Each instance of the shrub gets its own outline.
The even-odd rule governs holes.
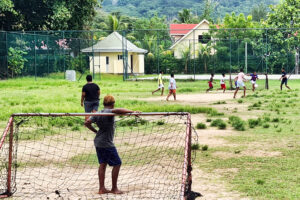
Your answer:
[[[249,128],[255,128],[257,126],[261,125],[261,119],[259,118],[257,119],[248,119],[248,122]]]
[[[196,128],[199,129],[206,129],[206,124],[202,123],[197,123]]]
[[[275,117],[277,118],[274,118],[273,117],[272,122],[279,122],[279,118]]]
[[[219,124],[225,122],[221,119],[216,119],[212,121],[211,124],[212,127],[218,127]]]
[[[191,149],[194,150],[199,150],[200,148],[200,146],[197,142],[196,144],[192,144]]]
[[[213,120],[209,118],[205,120],[207,121],[205,122],[211,122]]]
[[[203,145],[205,146],[202,146],[201,150],[202,148],[202,151],[207,151],[208,149],[208,145]]]
[[[157,120],[157,125],[164,125],[165,123],[165,121],[163,120],[159,120],[158,122]]]
[[[266,123],[267,124],[263,124],[263,128],[269,128],[270,126],[270,125]]]
[[[243,121],[240,117],[234,116],[230,116],[229,118],[229,122],[235,130],[241,131],[245,131],[245,121]]]
[[[218,128],[221,129],[226,129],[227,124],[223,121],[224,122],[220,122],[218,125]]]
[[[238,103],[243,103],[243,101],[244,100],[240,99],[239,98]]]

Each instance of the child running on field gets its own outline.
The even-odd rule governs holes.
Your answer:
[[[226,89],[225,80],[225,73],[222,73],[222,78],[220,80],[220,85],[222,87],[216,90],[223,90],[223,94],[224,93]]]
[[[209,88],[205,91],[207,92],[213,89],[213,79],[214,75],[212,72],[209,82],[208,80]]]
[[[240,72],[237,77],[237,84],[236,89],[234,93],[234,97],[232,98],[236,98],[236,95],[240,87],[243,87],[244,89],[244,95],[243,97],[247,96],[246,95],[246,88],[244,82],[245,81],[246,81],[245,77],[244,79],[245,75],[243,72],[243,69],[240,69]]]
[[[258,80],[259,79],[257,74],[256,73],[255,71],[253,74],[250,74],[251,78],[252,90],[254,93],[256,86],[256,80]]]
[[[169,98],[172,94],[174,98],[175,101],[176,99],[176,87],[177,89],[176,84],[176,82],[174,78],[174,74],[172,72],[171,77],[169,83],[169,88],[168,86],[169,92],[169,93],[166,99],[168,101]]]
[[[162,76],[163,72],[161,70],[160,73],[158,77],[158,89],[157,89],[153,91],[152,90],[152,95],[156,92],[160,90],[161,88],[162,92],[161,90],[161,96],[163,96],[164,90],[164,86]]]

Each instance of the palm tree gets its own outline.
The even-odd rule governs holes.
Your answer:
[[[182,11],[178,12],[178,22],[181,23],[191,23],[192,19],[192,15],[190,10],[188,9],[183,9]]]
[[[185,73],[187,73],[188,62],[191,54],[191,50],[189,45],[188,47],[184,47],[181,51],[181,56],[183,59],[185,64],[185,68],[184,69]]]
[[[211,47],[209,43],[204,45],[205,44],[199,43],[199,56],[203,59],[204,65],[204,70],[206,74],[207,70],[207,67],[208,59],[211,54],[212,47]]]

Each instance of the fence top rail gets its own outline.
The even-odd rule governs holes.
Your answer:
[[[191,114],[187,112],[142,112],[140,113],[130,113],[124,114],[106,113],[15,113],[11,115],[12,117],[23,116],[42,116],[51,117],[70,116],[153,116],[164,115],[162,116],[176,115],[187,116]]]
[[[277,28],[275,27],[269,27],[267,28],[208,28],[202,29],[204,28],[190,29],[169,29],[171,28],[163,29],[129,29],[119,30],[116,32],[123,32],[142,31],[161,31],[180,30],[223,30],[297,30],[300,28],[294,27]],[[91,32],[89,33],[102,31],[105,32],[112,32],[108,30],[96,29],[94,30],[47,30],[29,31],[5,31],[1,30],[0,32],[17,33],[25,33],[29,34],[29,33],[33,34],[38,33],[50,33],[75,32],[81,33],[82,32]]]

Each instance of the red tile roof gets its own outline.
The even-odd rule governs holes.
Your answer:
[[[170,34],[173,35],[184,35],[186,34],[191,30],[199,24],[170,24]]]

